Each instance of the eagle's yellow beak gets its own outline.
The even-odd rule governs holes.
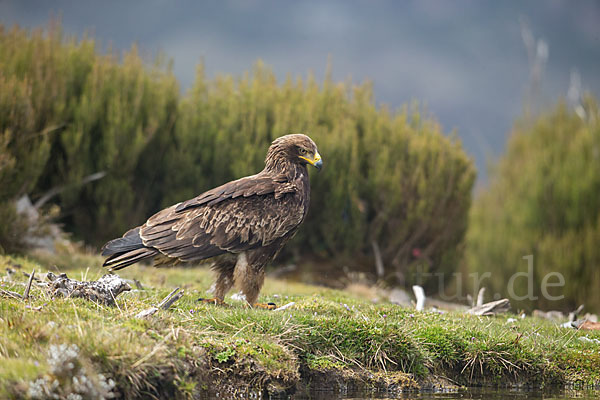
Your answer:
[[[316,153],[315,151],[314,158],[312,159],[302,156],[298,156],[302,159],[303,159],[315,167],[320,171],[322,167],[323,163],[320,155],[317,151]]]

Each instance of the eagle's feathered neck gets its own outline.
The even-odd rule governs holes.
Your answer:
[[[307,165],[290,161],[290,157],[284,149],[278,146],[274,145],[270,147],[265,160],[265,167],[263,171],[265,173],[280,174],[284,174],[291,180],[292,180],[301,175],[308,176]]]

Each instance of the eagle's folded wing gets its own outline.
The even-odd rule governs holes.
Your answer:
[[[193,199],[168,208],[152,216],[140,229],[140,236],[145,246],[155,248],[165,255],[185,261],[201,260],[227,252],[240,252],[269,244],[293,230],[302,222],[304,210],[299,210],[297,201],[293,195],[297,189],[294,183],[285,181],[281,176],[271,177],[253,176],[234,181],[204,193]]]

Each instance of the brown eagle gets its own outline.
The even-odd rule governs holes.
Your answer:
[[[142,260],[154,258],[155,266],[197,261],[213,258],[213,268],[217,274],[214,299],[204,300],[222,304],[225,294],[235,285],[245,296],[250,305],[272,308],[256,303],[264,278],[264,267],[296,233],[307,214],[309,204],[310,190],[307,163],[321,170],[322,161],[315,144],[307,135],[293,134],[280,137],[273,141],[267,152],[264,169],[257,174],[233,181],[203,193],[192,199],[171,206],[153,215],[142,225],[126,232],[123,237],[109,241],[102,247],[102,256],[109,256],[103,264],[111,270],[118,270]]]

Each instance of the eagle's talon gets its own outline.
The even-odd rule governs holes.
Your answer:
[[[217,298],[198,298],[197,301],[198,302],[206,304],[211,304],[228,307],[228,304],[224,302],[224,301]]]
[[[254,303],[253,306],[255,308],[259,308],[269,310],[275,310],[277,307],[275,303],[270,302],[268,303]]]

